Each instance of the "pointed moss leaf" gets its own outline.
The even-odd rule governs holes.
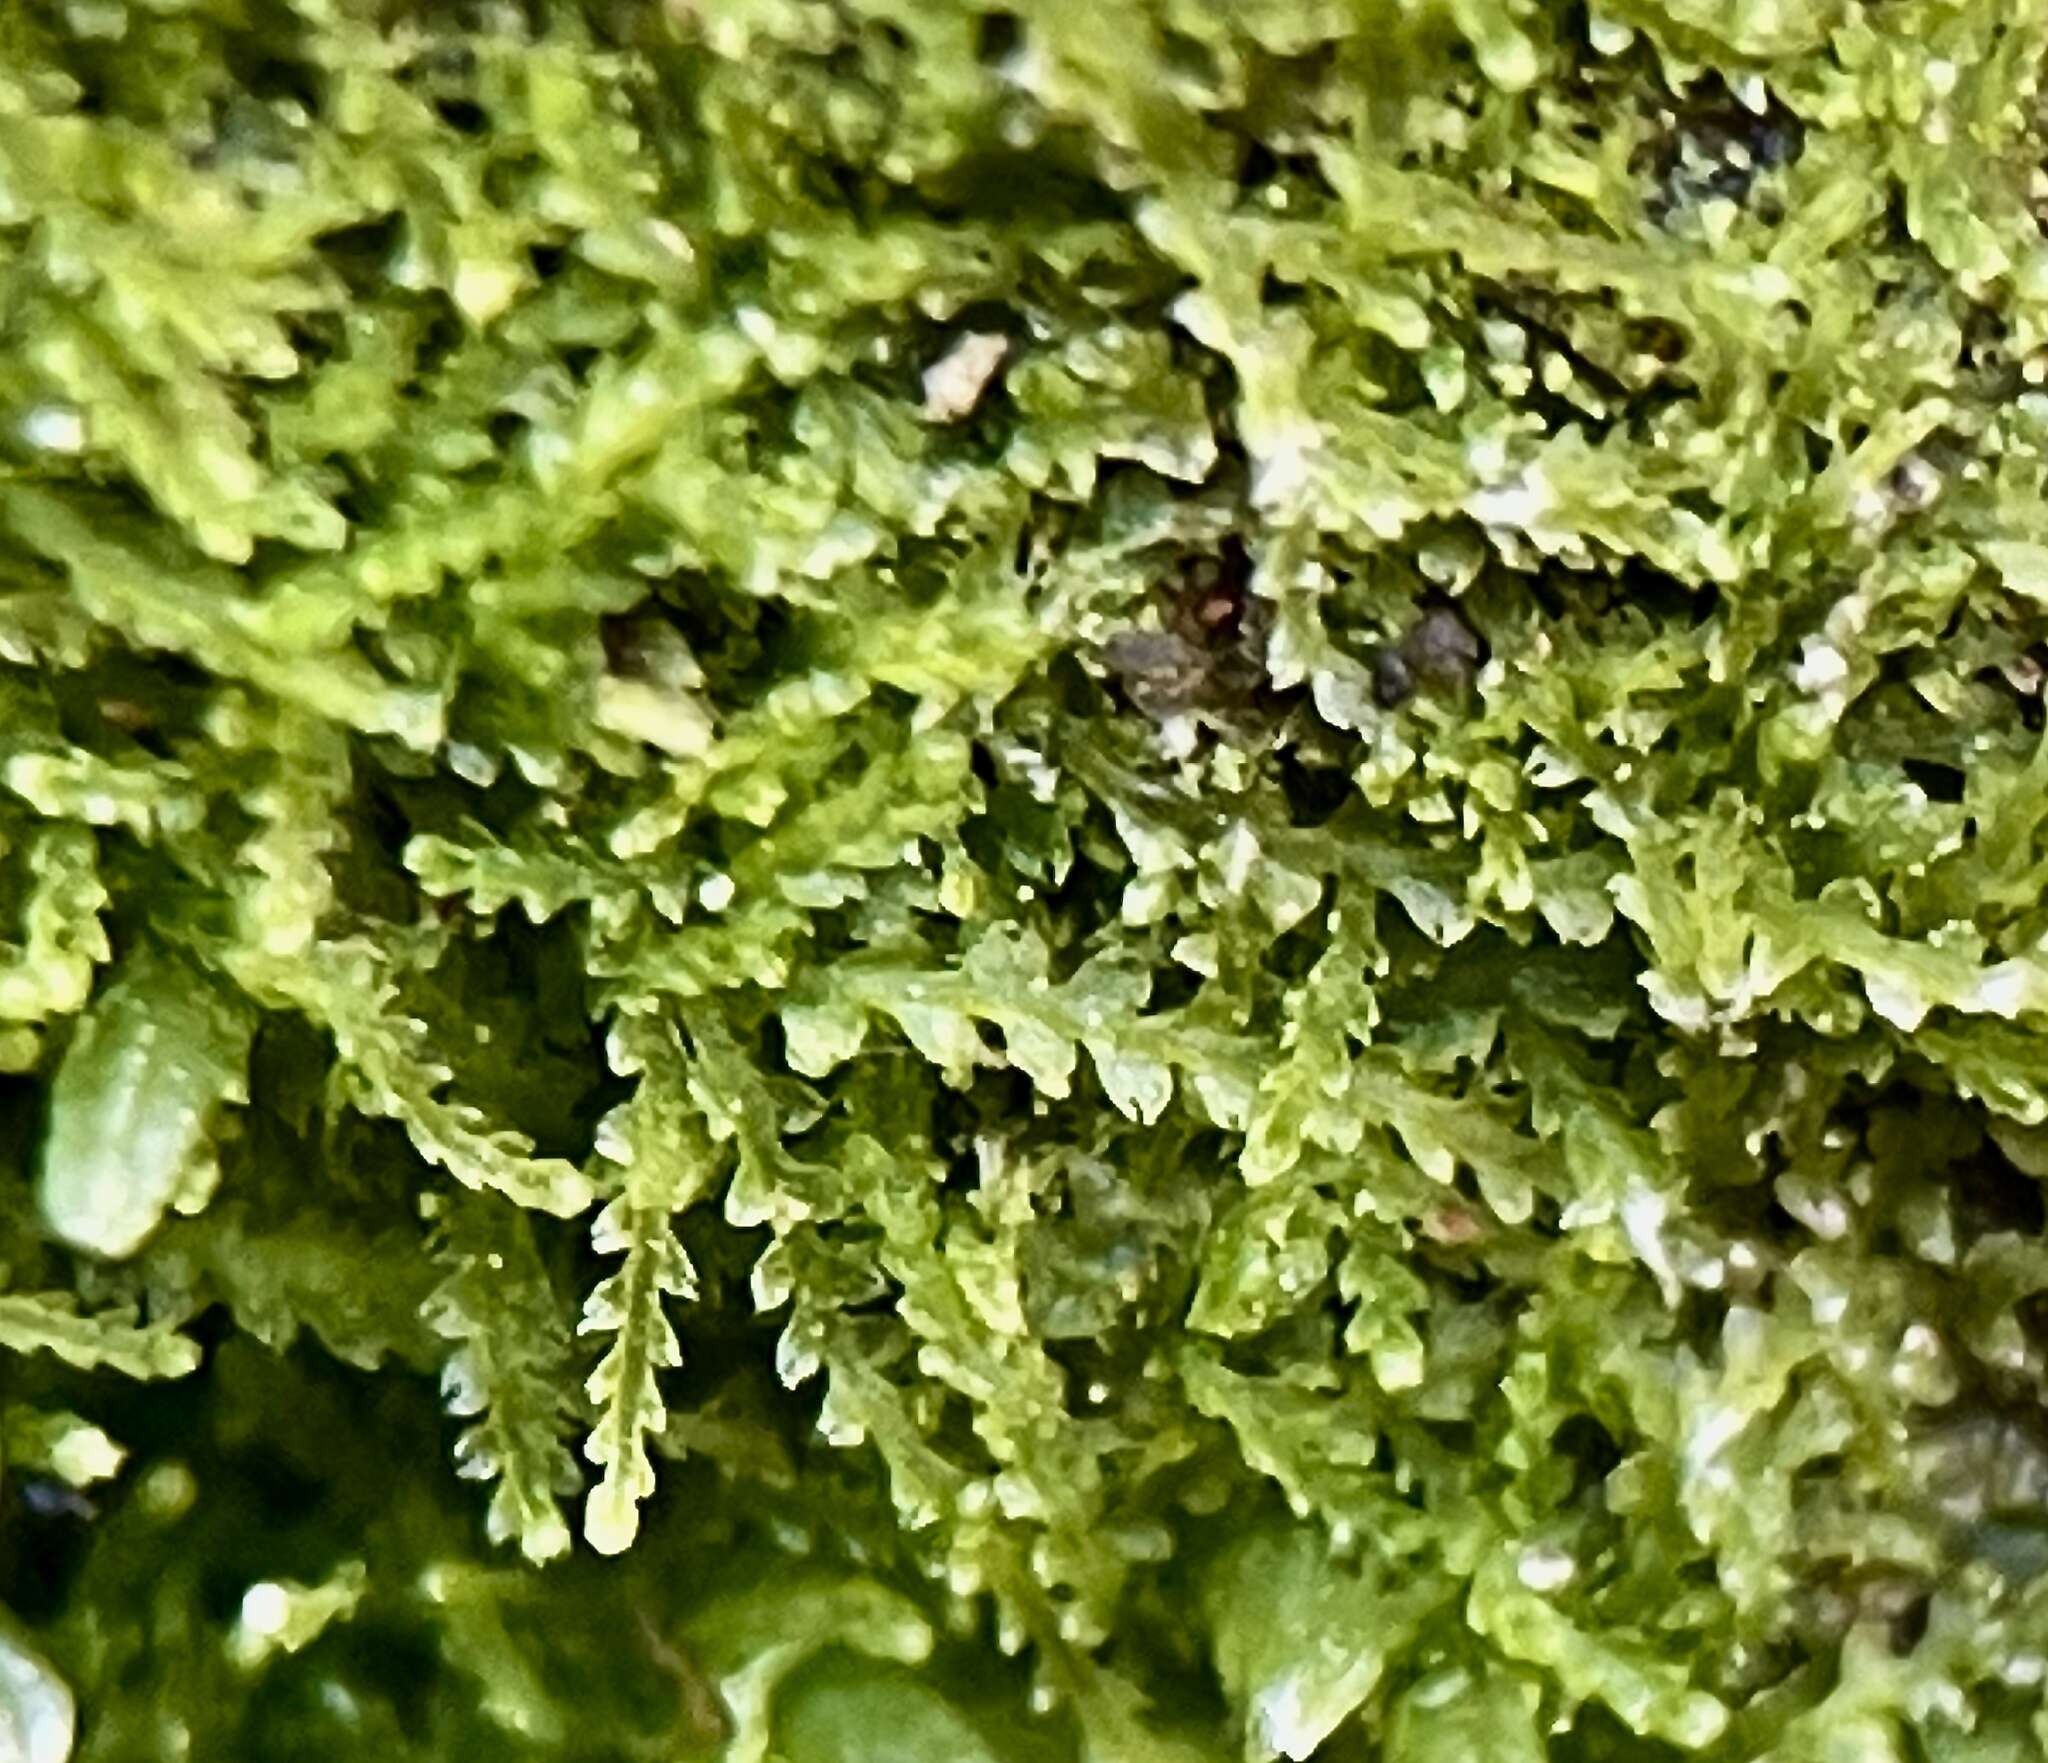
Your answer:
[[[58,1293],[0,1293],[0,1345],[16,1353],[46,1352],[80,1370],[104,1366],[136,1379],[177,1378],[190,1374],[200,1363],[200,1350],[191,1340],[160,1324],[139,1324],[131,1313],[117,1310],[95,1314],[82,1313],[73,1295]]]
[[[987,1052],[968,1012],[920,1001],[917,981],[906,981],[902,1001],[888,1008],[914,1049],[933,1064],[955,1077],[965,1077],[977,1065],[987,1061]],[[1053,1063],[1055,1081],[1064,1086],[1058,1071],[1059,1051],[1055,1043]]]
[[[1354,910],[1346,933],[1340,934],[1318,958],[1297,998],[1286,1051],[1263,1073],[1246,1136],[1242,1164],[1247,1182],[1257,1185],[1278,1179],[1294,1167],[1306,1142],[1344,1153],[1355,1150],[1362,1121],[1352,1096],[1347,1037],[1368,1040],[1379,1013],[1367,979],[1367,958],[1361,916]]]
[[[92,835],[80,827],[55,827],[38,834],[27,847],[28,896],[15,907],[13,922],[0,927],[20,941],[0,943],[0,1023],[38,1023],[77,1012],[89,996],[96,966],[107,959],[111,949],[100,918],[110,901],[100,874]]]
[[[329,1578],[314,1584],[275,1580],[262,1580],[248,1587],[241,1601],[239,1617],[227,1638],[228,1657],[243,1671],[257,1670],[279,1654],[292,1654],[308,1647],[337,1622],[345,1622],[354,1615],[369,1586],[363,1561],[345,1561]]]
[[[1540,1590],[1529,1589],[1507,1562],[1498,1558],[1481,1569],[1473,1584],[1470,1609],[1472,1625],[1510,1658],[1554,1672],[1569,1695],[1604,1703],[1631,1731],[1691,1751],[1711,1746],[1728,1729],[1727,1707],[1708,1691],[1692,1687],[1684,1665],[1655,1658],[1646,1645],[1624,1637],[1612,1638],[1581,1628]]]
[[[277,959],[301,956],[312,947],[335,896],[333,866],[345,841],[335,818],[354,778],[347,741],[331,725],[285,705],[265,715],[239,703],[216,719],[216,737],[267,766],[267,775],[244,794],[243,803],[258,825],[235,854],[246,883],[238,901],[238,925],[244,945],[262,957]]]
[[[190,789],[190,779],[181,766],[124,767],[84,754],[17,753],[0,772],[0,782],[49,819],[74,819],[93,826],[121,826],[143,838],[191,832],[204,816],[204,800]]]
[[[1173,1098],[1173,1080],[1170,1066],[1156,1058],[1116,1050],[1112,1043],[1092,1041],[1086,1042],[1099,1079],[1112,1105],[1126,1117],[1150,1126],[1162,1116]]]
[[[1203,1247],[1200,1282],[1188,1314],[1188,1326],[1203,1333],[1233,1336],[1257,1333],[1295,1312],[1324,1281],[1329,1272],[1331,1234],[1342,1219],[1338,1209],[1326,1199],[1258,1194],[1239,1202],[1218,1219]]]
[[[475,1422],[456,1443],[457,1471],[467,1478],[497,1482],[487,1515],[491,1539],[514,1541],[530,1561],[546,1561],[567,1551],[571,1539],[558,1502],[581,1484],[565,1439],[570,1419],[567,1389],[570,1349],[569,1325],[521,1212],[494,1197],[461,1195],[446,1203],[437,1254],[449,1275],[428,1299],[423,1313],[429,1326],[453,1346],[442,1372],[442,1391],[450,1413]]]
[[[837,1211],[842,1187],[837,1170],[789,1145],[795,1120],[811,1116],[817,1105],[807,1090],[793,1083],[771,1084],[727,1022],[707,1008],[693,1013],[688,1022],[697,1055],[690,1080],[691,1092],[713,1137],[736,1147],[736,1166],[725,1195],[726,1220],[744,1229],[766,1223],[782,1231],[810,1215]]]
[[[682,1354],[665,1301],[696,1296],[696,1274],[674,1233],[673,1219],[711,1189],[714,1164],[685,1084],[681,1049],[672,1026],[661,1016],[622,1018],[612,1030],[611,1053],[614,1069],[638,1079],[633,1095],[600,1126],[600,1150],[618,1172],[619,1192],[599,1211],[592,1227],[592,1245],[601,1256],[625,1256],[622,1265],[589,1292],[577,1333],[610,1336],[609,1345],[588,1378],[585,1390],[599,1417],[584,1446],[584,1456],[603,1473],[585,1503],[584,1536],[599,1553],[616,1554],[629,1546],[638,1532],[638,1506],[653,1491],[655,1476],[647,1445],[665,1429],[667,1412],[658,1374],[681,1365]]]
[[[525,1136],[492,1124],[480,1108],[445,1093],[453,1073],[427,1049],[425,1023],[399,1009],[400,990],[380,952],[358,940],[323,945],[292,965],[262,956],[245,964],[259,991],[272,991],[331,1033],[342,1060],[346,1089],[360,1109],[400,1123],[421,1157],[472,1189],[496,1191],[517,1203],[561,1216],[571,1216],[587,1208],[596,1190],[588,1177],[564,1159],[537,1157]]]
[[[509,902],[517,902],[529,920],[538,924],[585,900],[619,913],[632,890],[600,855],[557,842],[545,852],[518,850],[480,839],[462,842],[434,835],[420,835],[407,842],[402,860],[428,893],[437,898],[463,896],[475,913],[488,919]]]
[[[1427,1349],[1414,1319],[1428,1311],[1431,1289],[1415,1269],[1389,1246],[1362,1233],[1355,1237],[1338,1270],[1338,1292],[1354,1306],[1343,1337],[1347,1351],[1367,1354],[1380,1387],[1390,1393],[1419,1386],[1427,1374]]]
[[[784,1005],[781,1012],[787,1056],[793,1069],[807,1077],[824,1077],[859,1052],[865,1040],[866,1017],[863,1011],[829,1001],[810,1004],[791,1002]]]

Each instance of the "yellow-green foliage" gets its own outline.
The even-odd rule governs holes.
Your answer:
[[[0,1605],[0,1758],[899,1762],[2020,1763],[2048,1746],[2048,1228],[2048,240],[2048,8],[2015,0],[0,0]]]

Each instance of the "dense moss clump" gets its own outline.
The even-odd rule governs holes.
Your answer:
[[[2048,1648],[2048,648],[2048,8],[2002,0],[9,0],[0,15],[0,1759],[729,1759],[731,1763],[1657,1763],[2015,1763],[2042,1755]]]

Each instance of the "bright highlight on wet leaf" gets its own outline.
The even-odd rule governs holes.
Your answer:
[[[1988,0],[18,0],[0,27],[0,1763],[269,1758],[673,1763],[2020,1763],[2048,1737],[2048,12]]]

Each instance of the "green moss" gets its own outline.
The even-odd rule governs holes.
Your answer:
[[[2044,1746],[2048,1133],[2048,250],[2041,227],[2048,13],[2006,0],[1021,0],[19,1],[0,8],[0,1430],[0,1756],[672,1759],[1196,1763],[1200,1759],[2005,1763]]]

